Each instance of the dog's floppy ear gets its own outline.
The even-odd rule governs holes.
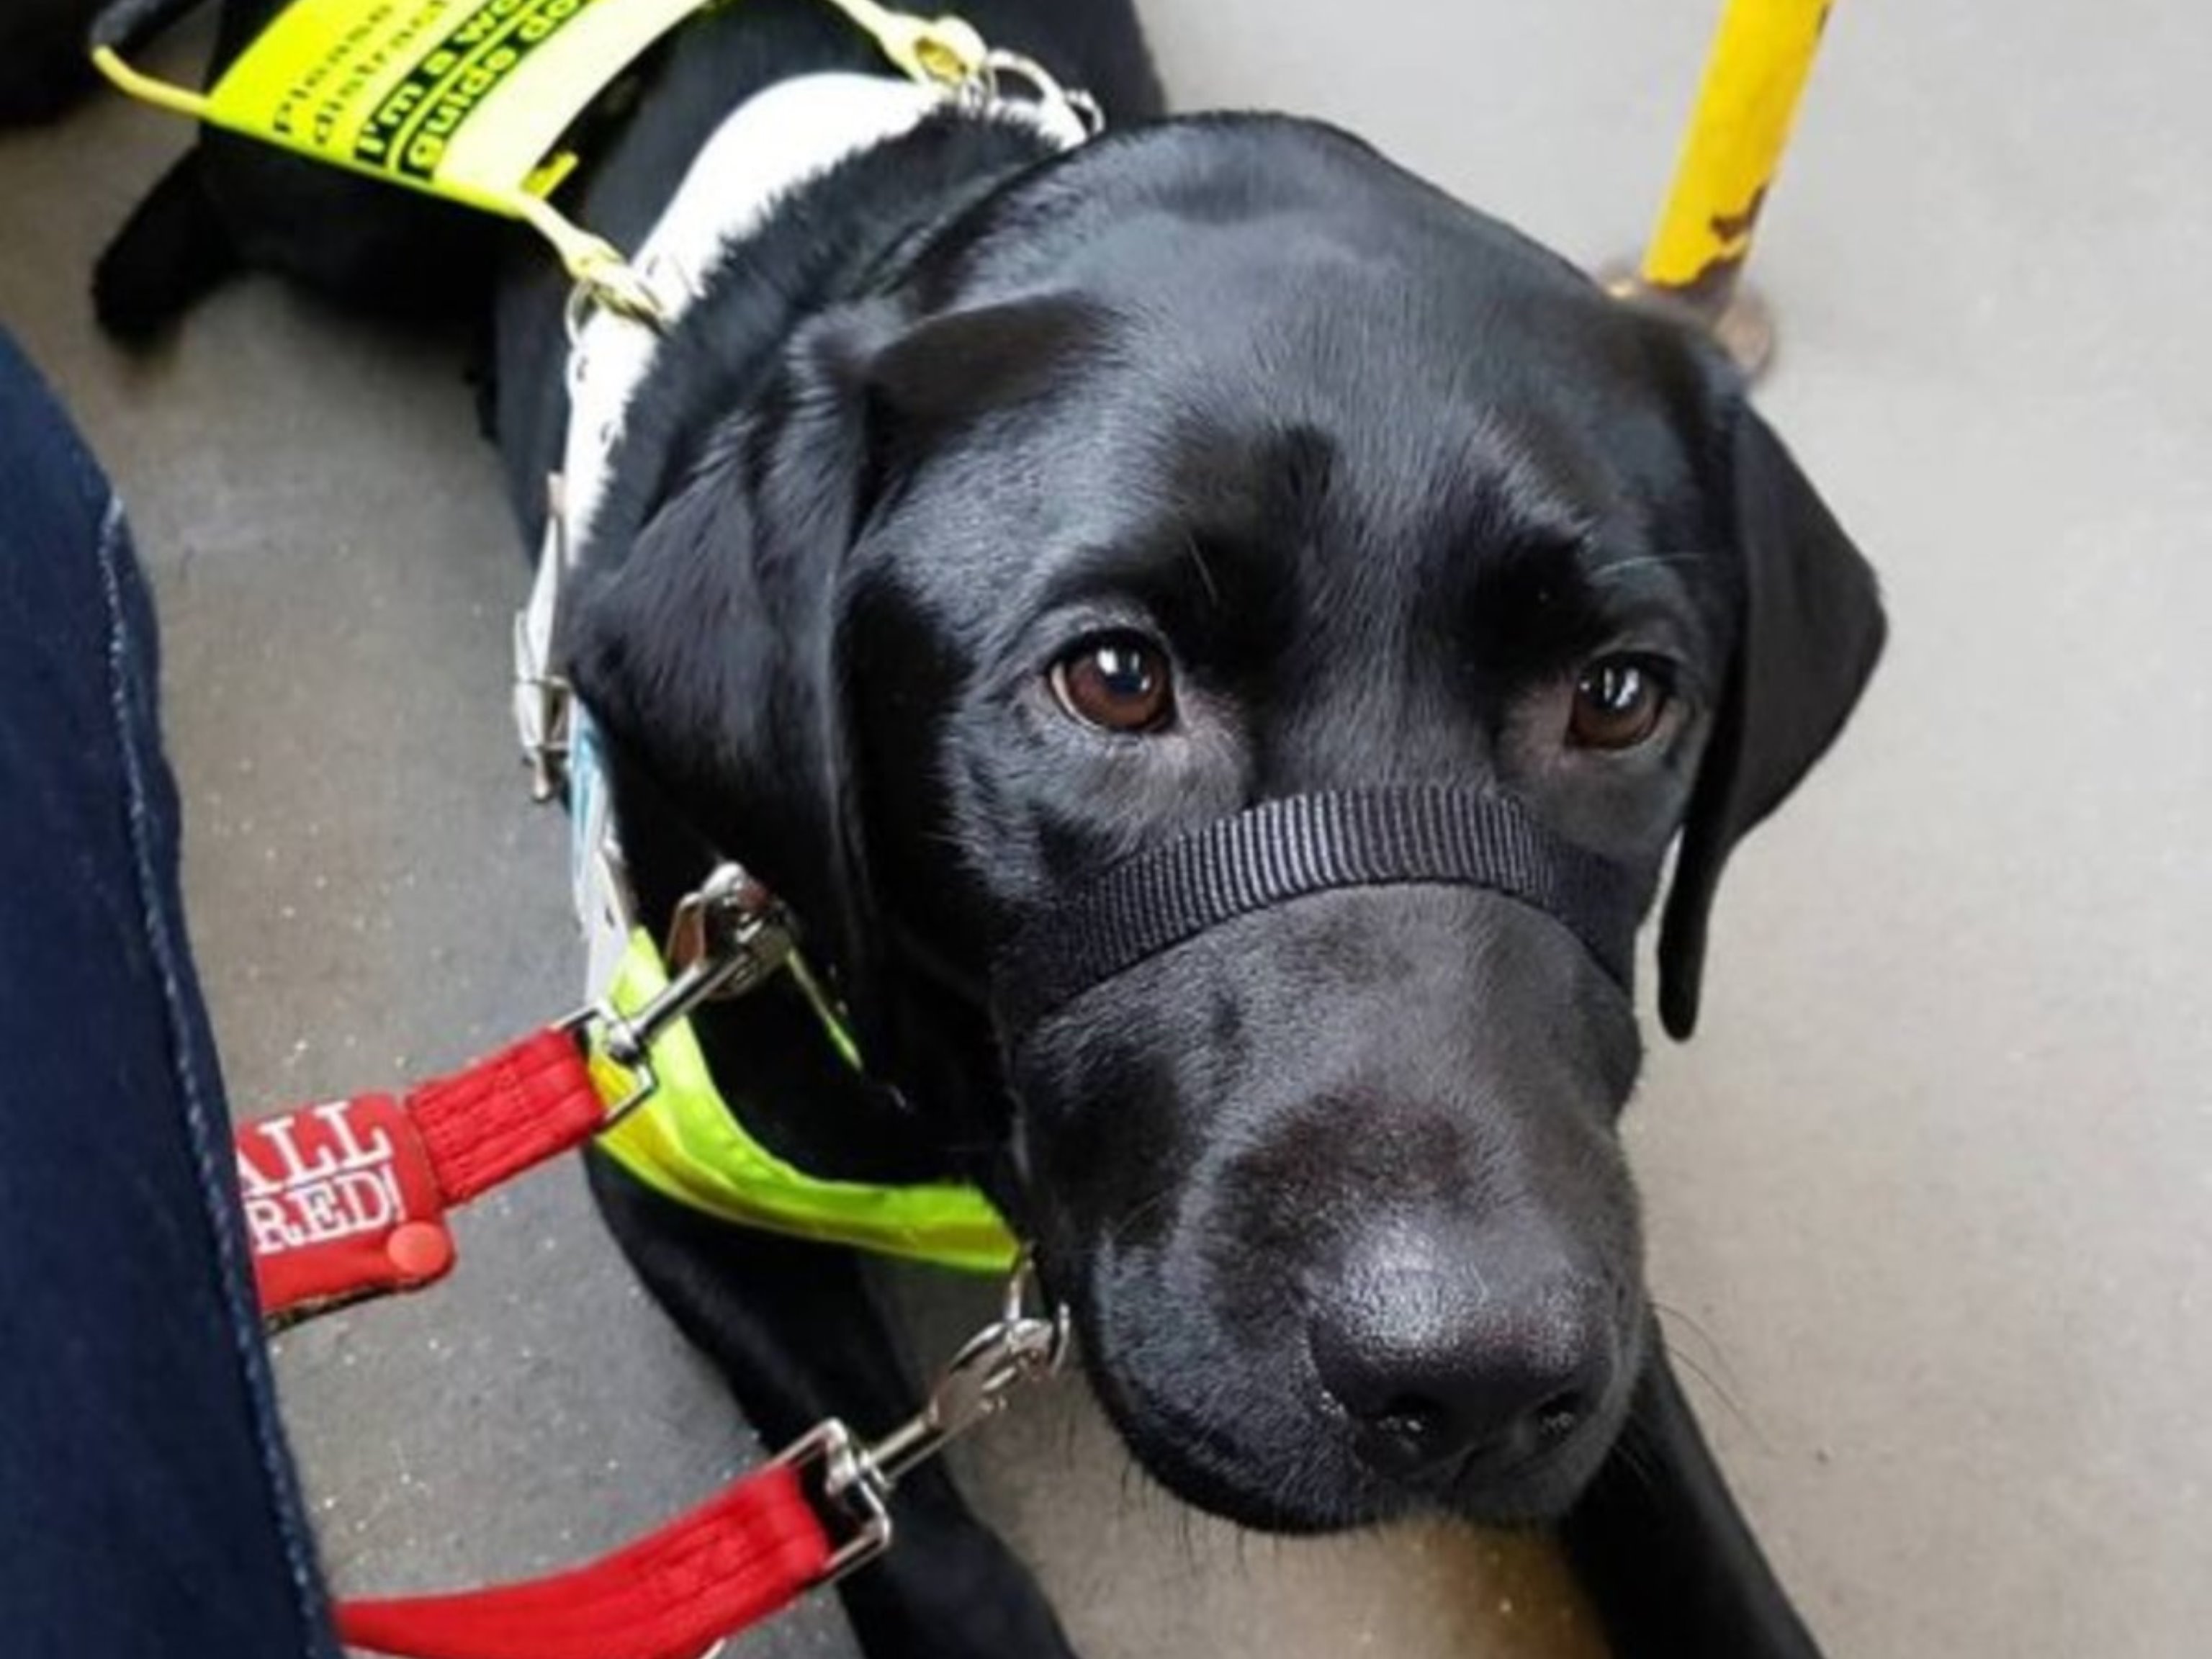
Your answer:
[[[809,954],[831,974],[871,1057],[896,1055],[900,1045],[883,975],[884,927],[872,891],[854,726],[852,621],[862,582],[848,556],[880,496],[897,487],[908,453],[973,417],[1037,394],[1081,331],[1073,307],[1024,301],[915,323],[902,304],[866,301],[805,324],[791,339],[769,383],[744,388],[743,409],[687,434],[683,409],[726,406],[733,388],[714,376],[711,351],[672,358],[630,411],[630,449],[665,459],[642,471],[622,465],[595,526],[557,647],[579,690],[623,755],[694,832],[768,883],[807,924]],[[596,544],[627,542],[626,554],[607,558]]]
[[[1774,434],[1737,394],[1730,397],[1726,460],[1733,547],[1741,574],[1741,612],[1725,696],[1693,788],[1658,945],[1660,1012],[1669,1035],[1686,1040],[1696,1027],[1711,908],[1724,864],[1736,842],[1781,803],[1832,743],[1854,707],[1880,655],[1886,628],[1874,573]]]
[[[874,921],[850,755],[841,635],[848,553],[865,511],[864,364],[893,324],[872,307],[821,319],[794,335],[768,385],[750,388],[742,411],[700,417],[699,408],[727,410],[728,386],[684,385],[696,365],[684,362],[643,390],[628,420],[632,453],[657,458],[641,471],[622,461],[563,611],[557,650],[583,698],[617,748],[621,769],[639,774],[693,835],[756,873],[808,924],[807,947],[860,1015],[876,972]]]

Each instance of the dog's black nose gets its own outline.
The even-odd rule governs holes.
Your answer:
[[[1617,1349],[1612,1298],[1603,1280],[1539,1240],[1504,1234],[1474,1237],[1459,1246],[1393,1228],[1367,1243],[1312,1317],[1308,1337],[1320,1382],[1351,1420],[1357,1454],[1380,1474],[1404,1479],[1459,1461],[1468,1476],[1509,1468],[1559,1444],[1602,1406],[1613,1382]]]

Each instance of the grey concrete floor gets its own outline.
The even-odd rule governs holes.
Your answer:
[[[1784,335],[1765,404],[1885,574],[1896,629],[1892,656],[1859,722],[1802,799],[1741,856],[1721,911],[1704,1034],[1688,1049],[1656,1048],[1632,1133],[1656,1239],[1656,1282],[1723,1455],[1785,1576],[1837,1655],[2171,1659],[2206,1650],[2212,1560],[2212,1020],[2207,1020],[2212,695],[2199,660],[2212,615],[2212,328],[2198,290],[2212,255],[2212,13],[2146,0],[1840,7],[1756,264]],[[505,729],[503,631],[523,571],[451,349],[391,340],[256,282],[225,293],[152,361],[123,359],[92,331],[82,291],[91,255],[183,135],[155,116],[101,103],[52,131],[0,140],[0,312],[70,398],[129,497],[165,615],[169,726],[187,803],[194,930],[235,1096],[246,1109],[355,1088],[445,1064],[561,1006],[576,978],[552,819],[526,809]],[[439,1297],[327,1320],[284,1340],[282,1384],[333,1571],[345,1586],[410,1587],[535,1569],[605,1545],[706,1489],[757,1449],[597,1234],[573,1170],[555,1169],[463,1222],[464,1272]],[[1336,117],[1470,198],[1592,263],[1632,245],[1657,200],[1714,8],[1707,0],[1576,0],[1443,7],[1415,0],[1152,0],[1158,55],[1184,106],[1272,105]],[[1433,1529],[1322,1544],[1247,1540],[1191,1517],[1141,1482],[1073,1389],[998,1432],[967,1462],[974,1491],[1037,1567],[1093,1658],[1595,1654],[1597,1643],[1540,1546]],[[745,1650],[788,1656],[847,1651],[835,1612],[817,1608]],[[946,1291],[917,1291],[927,1342],[950,1340],[967,1304]]]

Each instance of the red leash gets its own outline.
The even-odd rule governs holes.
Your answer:
[[[666,1527],[588,1565],[527,1582],[456,1595],[341,1603],[337,1613],[339,1636],[349,1645],[422,1659],[696,1659],[712,1644],[775,1613],[828,1575],[833,1548],[793,1466],[777,1462],[753,1474]]]
[[[595,1562],[536,1579],[456,1594],[340,1602],[338,1633],[348,1645],[417,1659],[690,1659],[887,1549],[893,1532],[887,1501],[898,1476],[1002,1407],[1014,1386],[1057,1370],[1067,1340],[1064,1315],[1042,1319],[1025,1310],[1026,1270],[1016,1273],[1001,1318],[969,1343],[946,1369],[922,1412],[879,1443],[864,1446],[833,1419],[781,1456],[670,1523]],[[586,1141],[653,1091],[645,1054],[653,1031],[728,977],[718,969],[686,973],[654,1006],[626,1020],[599,1013],[607,1049],[623,1055],[633,1090],[611,1107],[591,1074],[584,1019],[543,1030],[462,1071],[404,1093],[349,1097],[241,1124],[234,1136],[239,1177],[261,1308],[271,1324],[301,1320],[364,1297],[421,1288],[445,1276],[455,1261],[447,1212]],[[834,1540],[823,1512],[839,1520]]]
[[[240,1124],[234,1139],[256,1281],[265,1318],[288,1322],[372,1296],[422,1287],[445,1276],[455,1261],[447,1212],[588,1140],[611,1121],[574,1031],[543,1030],[459,1073],[394,1097],[368,1094]],[[543,1578],[459,1594],[339,1603],[338,1634],[349,1645],[421,1659],[693,1659],[712,1644],[775,1613],[829,1575],[835,1550],[793,1463],[777,1462],[746,1476],[676,1521],[596,1562]]]

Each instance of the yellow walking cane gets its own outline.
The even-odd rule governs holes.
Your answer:
[[[1615,292],[1677,310],[1711,331],[1747,372],[1757,373],[1772,350],[1772,319],[1763,303],[1739,285],[1758,219],[1775,176],[1833,0],[1727,0],[1673,182],[1656,228],[1638,268],[1612,283]]]

